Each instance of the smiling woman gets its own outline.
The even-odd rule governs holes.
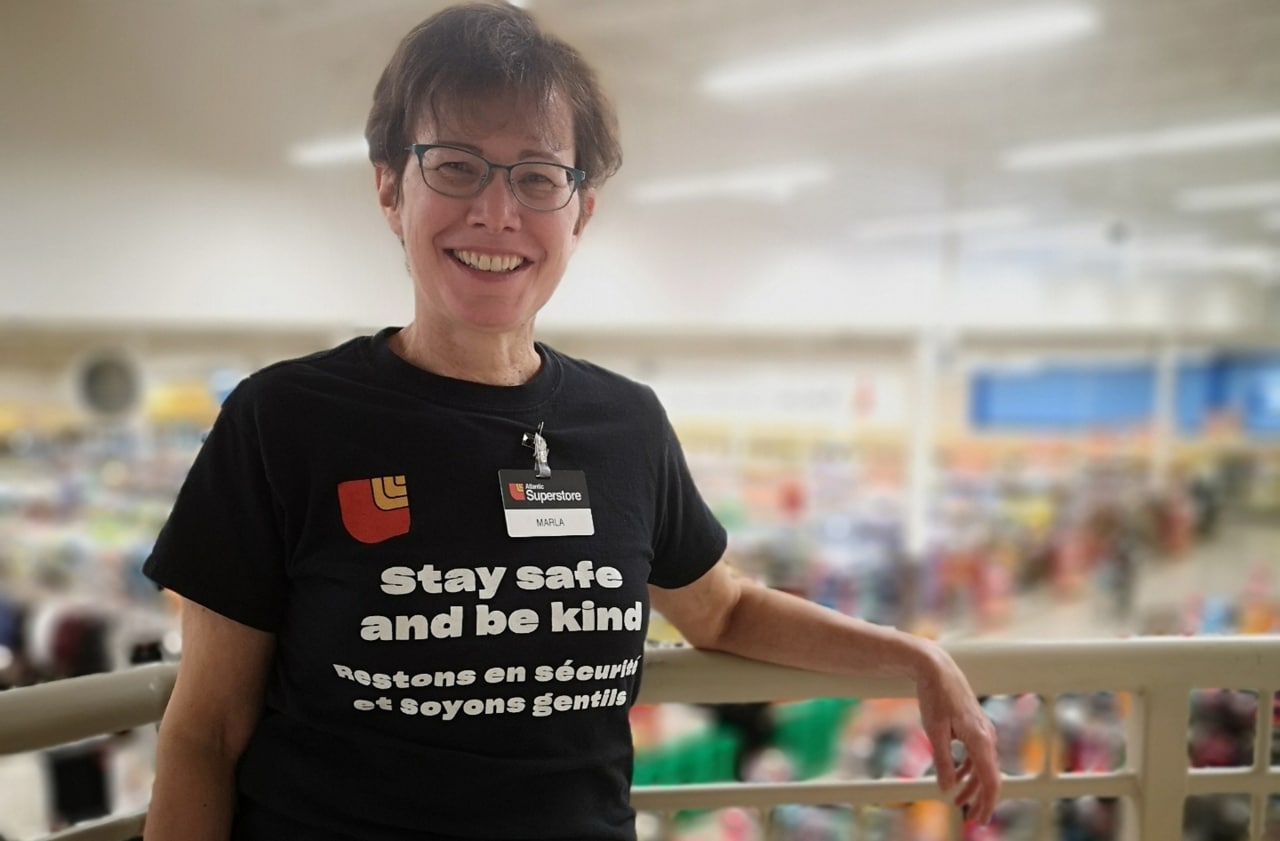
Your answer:
[[[499,2],[449,7],[413,29],[399,45],[376,87],[366,133],[379,205],[403,252],[415,293],[408,323],[254,373],[229,394],[144,569],[184,599],[183,659],[162,724],[146,841],[307,838],[322,841],[450,841],[533,838],[549,841],[633,841],[631,704],[637,693],[651,603],[694,645],[842,675],[906,676],[915,679],[942,786],[979,821],[991,815],[999,788],[992,729],[955,662],[931,643],[740,581],[722,562],[727,535],[698,492],[667,416],[651,389],[534,340],[534,320],[555,291],[596,209],[599,190],[621,163],[613,110],[577,51],[539,29],[529,14]],[[951,738],[966,744],[968,761],[951,763]],[[460,676],[456,684],[414,682],[427,674]]]
[[[431,141],[403,147],[417,156],[419,178],[405,176],[409,162],[375,162],[380,203],[391,229],[402,241],[415,287],[415,316],[392,344],[396,352],[418,367],[464,378],[496,376],[491,385],[513,385],[525,380],[539,365],[533,350],[533,320],[554,292],[595,206],[595,186],[578,189],[588,176],[575,166],[574,119],[565,97],[555,93],[539,108],[517,96],[487,94],[487,104],[470,103],[466,117],[423,116],[413,134]],[[469,356],[501,360],[490,374],[454,368],[458,347]]]

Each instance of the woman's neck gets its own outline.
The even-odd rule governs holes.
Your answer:
[[[489,385],[506,386],[522,385],[532,379],[541,366],[541,359],[534,346],[531,329],[520,336],[473,334],[461,336],[418,328],[417,322],[411,322],[391,337],[389,344],[393,352],[415,366],[441,376]]]

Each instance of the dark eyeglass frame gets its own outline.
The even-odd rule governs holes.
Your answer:
[[[555,212],[562,209],[568,205],[587,177],[585,171],[559,163],[547,161],[521,161],[508,165],[498,164],[490,161],[472,150],[446,144],[432,144],[416,143],[405,147],[402,151],[411,151],[417,158],[420,176],[427,187],[438,194],[453,198],[471,198],[481,193],[489,185],[494,169],[507,171],[507,186],[512,195],[521,206],[536,212]],[[462,194],[446,193],[431,185],[427,180],[424,167],[424,154],[431,149],[445,149],[467,154],[483,162],[486,168],[473,192]],[[564,170],[571,178],[571,189],[563,204],[554,208],[539,208],[528,205],[519,195],[515,189],[512,178],[514,168],[530,164],[555,167]]]

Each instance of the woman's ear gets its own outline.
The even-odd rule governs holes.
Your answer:
[[[391,230],[403,243],[403,228],[400,217],[401,195],[401,177],[389,164],[381,163],[375,165],[375,184],[378,196],[379,204]]]
[[[573,230],[574,236],[580,236],[588,222],[594,213],[596,193],[593,187],[583,191],[581,196],[580,211]]]

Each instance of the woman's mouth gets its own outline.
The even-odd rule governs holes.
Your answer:
[[[486,272],[505,273],[513,271],[525,263],[525,259],[517,255],[504,255],[482,254],[475,252],[463,250],[450,250],[451,254],[456,260],[470,268]]]

